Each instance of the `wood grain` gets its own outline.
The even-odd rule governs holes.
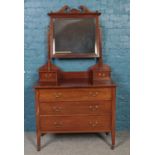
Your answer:
[[[74,89],[70,88],[72,89],[43,89],[39,90],[40,94],[39,95],[39,101],[42,102],[60,101],[84,101],[101,100],[110,100],[112,98],[111,89],[109,88],[92,88],[86,89],[88,88],[78,89]]]
[[[59,102],[40,102],[40,115],[77,115],[81,114],[86,115],[103,115],[105,113],[110,113],[112,112],[111,107],[111,102],[110,100],[107,100],[103,101],[71,101],[63,102],[65,101]]]
[[[90,115],[86,116],[40,116],[40,130],[43,132],[47,130],[48,131],[57,131],[55,132],[62,131],[81,131],[100,130],[110,130],[111,128],[111,115],[93,116],[89,116]]]
[[[111,70],[108,64],[103,64],[101,37],[101,30],[99,24],[99,17],[100,13],[90,11],[87,7],[82,6],[78,9],[71,9],[66,5],[58,11],[49,13],[50,19],[50,23],[48,37],[48,50],[47,61],[44,65],[39,68],[39,80],[35,86],[35,96],[36,118],[37,151],[39,151],[41,147],[41,133],[61,133],[100,132],[104,132],[111,133],[112,149],[114,148],[115,142],[115,125],[116,115],[115,117],[116,109],[116,87],[115,83],[111,80]],[[84,55],[82,54],[76,55],[53,55],[53,46],[51,43],[53,40],[53,18],[96,18],[96,41],[98,52],[97,56],[88,54]],[[80,72],[63,72],[60,68],[53,64],[51,58],[90,58],[92,57],[97,57],[97,61],[95,65],[91,66],[88,70]]]

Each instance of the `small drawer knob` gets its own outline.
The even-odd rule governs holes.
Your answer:
[[[98,76],[101,76],[103,74],[99,73],[98,72]]]
[[[98,76],[101,77],[105,77],[107,75],[104,73],[98,73]]]
[[[102,76],[105,77],[105,75],[107,74],[103,73]]]

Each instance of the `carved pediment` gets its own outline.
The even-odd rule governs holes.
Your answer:
[[[59,10],[53,13],[59,13],[61,14],[61,13],[65,14],[64,13],[68,14],[77,13],[98,13],[98,11],[92,11],[90,10],[86,7],[82,5],[77,8],[79,9],[73,8],[71,8],[67,5],[64,6]],[[49,15],[52,14],[52,13],[53,12],[49,13]]]

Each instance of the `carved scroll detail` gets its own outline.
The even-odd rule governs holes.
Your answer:
[[[55,13],[92,13],[92,11],[91,11],[86,7],[82,5],[78,7],[80,8],[76,9],[77,8],[71,8],[67,5],[64,6],[58,11]]]
[[[56,12],[61,13],[66,13],[68,9],[69,10],[70,9],[68,5],[63,6],[59,11]]]
[[[91,12],[88,8],[82,5],[80,6],[79,7],[83,13],[87,13]]]

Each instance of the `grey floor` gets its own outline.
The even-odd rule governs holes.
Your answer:
[[[117,132],[116,135],[116,145],[115,150],[111,150],[110,147],[111,141],[111,137],[110,135],[106,136],[104,133],[100,134],[47,134],[41,137],[41,151],[39,152],[36,151],[36,136],[34,132],[25,132],[25,136],[24,141],[25,145],[24,154],[27,155],[129,155],[130,153],[130,137],[128,132]]]

